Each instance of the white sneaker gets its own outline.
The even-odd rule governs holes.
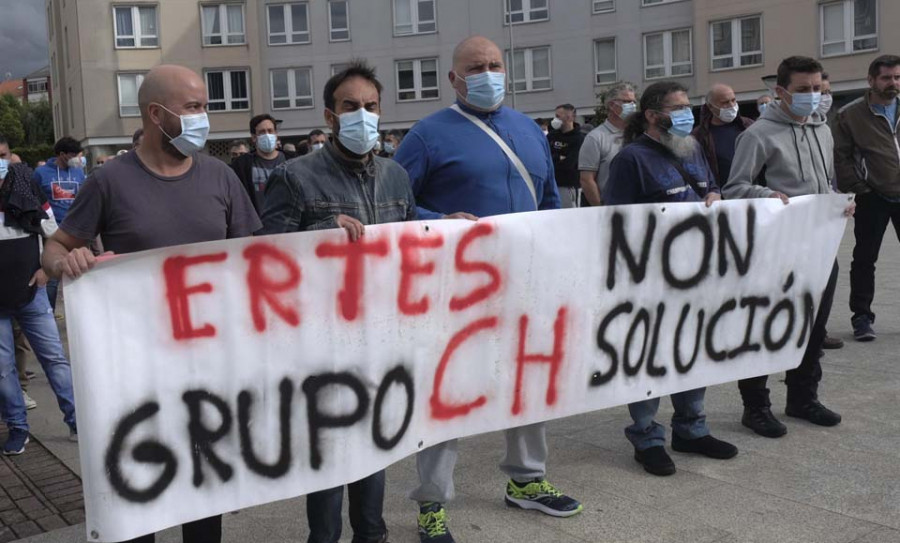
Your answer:
[[[27,393],[23,392],[24,403],[27,410],[30,410],[36,408],[38,404],[37,403],[34,399],[30,397]]]
[[[77,430],[75,429],[70,428],[70,431],[68,439],[71,442],[73,442],[77,443],[78,441],[78,437]]]

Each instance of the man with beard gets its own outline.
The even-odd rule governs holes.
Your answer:
[[[142,145],[93,173],[85,182],[62,224],[47,244],[43,258],[44,269],[49,276],[77,278],[95,265],[96,259],[87,246],[97,235],[101,235],[105,248],[117,255],[170,246],[248,236],[260,229],[261,225],[248,196],[234,172],[223,162],[198,152],[204,148],[209,129],[207,114],[207,89],[199,75],[185,67],[161,64],[147,74],[137,94],[145,133]],[[213,517],[185,524],[182,528],[184,543],[217,543],[221,541],[222,516]],[[155,537],[151,534],[132,541],[141,543],[152,543]]]
[[[900,128],[898,109],[900,89],[900,56],[886,55],[876,58],[870,65],[868,74],[869,92],[841,109],[833,128],[835,143],[835,165],[839,189],[855,193],[857,206],[854,231],[856,240],[850,274],[851,289],[850,302],[854,335],[859,342],[875,340],[873,325],[875,317],[871,307],[874,298],[875,266],[888,223],[892,221],[896,233],[900,237],[900,152],[897,147]]]
[[[727,199],[777,197],[787,204],[790,197],[812,194],[827,194],[832,192],[831,181],[834,176],[833,139],[824,117],[817,111],[821,102],[823,68],[819,62],[809,57],[795,56],[783,60],[779,66],[775,91],[781,101],[767,108],[758,120],[738,137],[729,180],[723,189]],[[803,419],[821,426],[834,426],[841,422],[841,416],[825,407],[818,400],[817,389],[822,376],[820,357],[837,280],[838,269],[836,261],[819,305],[807,347],[800,365],[786,374],[787,396],[786,415]],[[764,437],[776,438],[785,435],[787,428],[772,415],[766,375],[738,381],[744,405],[742,423]],[[852,216],[854,204],[845,211]]]
[[[611,163],[609,178],[602,197],[605,205],[704,201],[708,207],[721,198],[716,182],[701,148],[690,135],[694,120],[686,88],[677,82],[664,81],[653,84],[645,90],[640,101],[640,113],[631,116],[624,132],[624,146]],[[672,444],[673,450],[686,453],[697,453],[711,458],[726,459],[734,457],[738,452],[735,446],[712,437],[703,412],[705,387],[670,395],[674,408]],[[675,464],[665,450],[665,428],[654,420],[659,407],[659,397],[630,404],[629,409],[634,423],[624,430],[635,451],[634,458],[651,474],[663,476],[675,473]]]

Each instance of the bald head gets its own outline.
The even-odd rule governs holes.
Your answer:
[[[726,84],[717,83],[712,86],[707,95],[706,100],[706,105],[714,117],[712,122],[717,125],[731,122],[738,116],[738,107],[736,97],[732,88]]]
[[[483,72],[488,70],[495,71],[504,71],[502,54],[498,46],[490,40],[482,36],[472,36],[459,43],[453,53],[453,70],[463,77],[470,74]],[[493,69],[492,64],[498,65],[497,69]]]
[[[197,73],[183,66],[171,65],[161,65],[154,68],[145,76],[138,93],[139,106],[143,117],[148,117],[150,104],[162,104],[176,114],[197,113],[196,109],[205,109],[207,98],[207,92],[204,82]]]
[[[716,103],[722,100],[727,100],[732,96],[734,96],[734,92],[732,88],[725,84],[717,83],[712,86],[709,91],[706,98],[708,102]]]

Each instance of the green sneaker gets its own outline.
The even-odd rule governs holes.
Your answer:
[[[539,478],[527,483],[518,483],[512,480],[508,481],[505,499],[506,504],[511,507],[516,507],[529,510],[536,510],[548,515],[556,517],[570,517],[582,511],[583,507],[580,502],[563,494],[545,479]]]
[[[421,543],[455,543],[455,542],[447,526],[448,516],[442,504],[435,502],[425,502],[420,504],[420,511],[418,515],[418,531]]]

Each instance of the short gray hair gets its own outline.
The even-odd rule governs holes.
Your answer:
[[[619,98],[620,95],[625,92],[635,92],[635,87],[631,84],[623,82],[618,82],[608,87],[604,94],[604,105]]]

